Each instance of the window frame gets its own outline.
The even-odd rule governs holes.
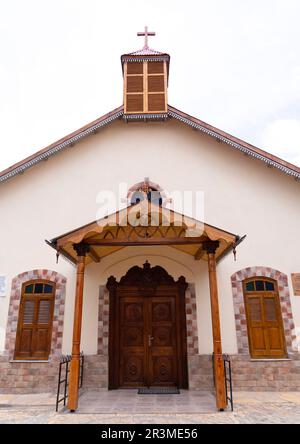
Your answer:
[[[17,325],[15,344],[14,355],[13,359],[17,361],[23,361],[27,360],[34,361],[42,361],[49,360],[49,356],[51,352],[52,344],[52,336],[55,305],[56,289],[56,283],[50,280],[37,278],[22,282],[20,303],[19,307]],[[33,336],[38,324],[38,308],[41,300],[50,300],[50,313],[48,325],[47,349],[43,356],[34,355],[33,351],[27,356],[21,356],[22,352],[20,346],[21,346],[20,342],[22,337],[22,331],[24,328],[24,313],[25,303],[29,300],[38,300],[34,307],[34,321],[32,324]],[[32,284],[44,284],[52,286],[52,293],[25,293],[26,287]],[[35,341],[37,339],[32,337],[31,341]]]
[[[287,350],[286,342],[284,325],[282,315],[278,285],[278,282],[274,279],[264,276],[254,276],[244,279],[242,282],[244,304],[249,348],[249,352],[252,359],[284,359],[288,357]],[[279,331],[280,329],[281,338],[283,346],[281,355],[271,354],[272,353],[261,354],[255,353],[254,348],[252,344],[251,333],[252,328],[251,324],[251,320],[248,314],[248,306],[247,295],[261,297],[267,295],[265,294],[273,295],[275,300],[276,320]],[[256,290],[256,284],[253,291],[249,291],[245,288],[249,282],[254,282],[256,281],[271,282],[274,286],[274,290]],[[264,304],[262,311],[262,316],[264,318],[265,306]],[[267,327],[263,325],[264,335]],[[265,323],[267,321],[264,320],[261,322]]]
[[[124,110],[125,114],[147,114],[166,113],[168,100],[167,95],[167,68],[166,61],[152,62],[146,60],[142,61],[137,61],[135,62],[126,62],[124,65],[124,91],[123,95],[124,103]],[[128,78],[141,78],[143,87],[141,91],[128,91]],[[149,91],[149,80],[153,79],[156,77],[161,77],[163,86],[160,90]],[[128,67],[133,63],[139,63],[143,66],[140,72],[132,73],[128,73]],[[148,72],[148,63],[162,63],[162,69],[156,72]],[[163,96],[163,107],[150,106],[149,101],[151,102],[153,98],[162,98],[159,96]],[[135,110],[131,109],[132,103],[129,99],[130,97],[136,100],[138,96],[142,102],[142,106]],[[130,104],[130,112],[128,109],[128,101]]]

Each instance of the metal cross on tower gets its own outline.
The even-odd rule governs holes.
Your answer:
[[[144,44],[144,48],[142,49],[148,49],[148,36],[155,36],[155,32],[152,32],[148,31],[148,27],[146,25],[145,28],[144,32],[139,32],[138,31],[137,36],[144,36],[145,38]]]

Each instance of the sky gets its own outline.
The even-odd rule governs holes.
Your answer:
[[[171,105],[259,147],[300,166],[300,0],[294,0],[150,0],[112,0],[108,2],[97,0],[0,0],[0,125],[1,131],[0,170],[7,167],[117,107],[122,104],[123,87],[120,55],[143,47],[143,39],[135,34],[146,26],[157,35],[148,39],[150,48],[171,54],[168,98]]]

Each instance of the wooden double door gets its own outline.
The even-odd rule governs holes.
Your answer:
[[[184,294],[180,296],[180,290],[175,284],[168,286],[161,286],[153,291],[131,287],[121,287],[116,289],[114,296],[114,302],[111,306],[110,314],[113,318],[110,322],[109,351],[110,355],[109,364],[110,380],[109,384],[110,388],[130,388],[155,386],[187,388],[187,355],[185,309]]]
[[[172,295],[168,296],[157,296],[153,297],[133,296],[129,295],[120,298],[120,374],[119,381],[121,387],[158,386],[178,386],[178,344],[176,316],[176,297]]]

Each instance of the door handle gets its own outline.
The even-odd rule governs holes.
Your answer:
[[[152,345],[152,340],[155,338],[150,335],[148,335],[148,344],[150,348]]]

